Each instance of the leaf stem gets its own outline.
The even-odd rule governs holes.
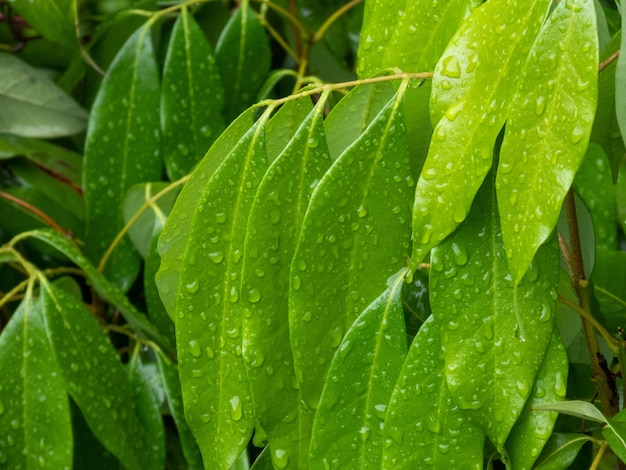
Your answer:
[[[569,189],[565,200],[565,204],[570,240],[571,264],[570,268],[571,284],[578,297],[580,309],[587,313],[591,312],[591,300],[589,288],[589,282],[585,277],[580,237],[573,188]],[[587,316],[583,316],[582,321],[592,368],[592,380],[595,382],[603,413],[608,419],[619,412],[619,398],[616,390],[611,387],[612,380],[609,376],[609,371],[602,367],[601,361],[607,362],[600,351],[598,339],[594,328],[594,324]]]
[[[12,195],[3,191],[0,191],[0,198],[3,198],[23,207],[37,216],[45,223],[65,237],[68,237],[69,232],[64,230],[61,226],[56,223],[52,218],[36,207],[27,202]]]
[[[602,441],[599,448],[597,453],[590,467],[589,466],[589,470],[597,470],[597,469],[606,450],[608,446],[608,442],[606,441]]]
[[[620,50],[617,50],[606,59],[602,62],[599,65],[598,70],[599,74],[601,72],[619,57],[620,53]]]
[[[593,316],[591,313],[585,310],[581,307],[572,302],[565,297],[559,294],[558,296],[558,300],[572,309],[579,313],[582,318],[590,322],[602,336],[605,340],[613,353],[617,355],[620,349],[619,342],[614,338],[610,334]]]
[[[343,15],[347,11],[363,1],[364,0],[352,0],[344,5],[333,13],[320,27],[314,34],[313,39],[314,42],[321,40],[326,32],[333,23]]]

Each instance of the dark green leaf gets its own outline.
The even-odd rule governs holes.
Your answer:
[[[597,263],[592,276],[595,296],[598,302],[600,311],[600,319],[602,324],[612,332],[616,332],[619,327],[626,327],[626,253],[621,251],[615,251],[603,249],[599,249],[597,253]]]
[[[0,52],[0,132],[6,132],[28,137],[49,138],[76,134],[85,129],[88,114],[70,97],[45,75],[16,57],[5,53]]]
[[[221,112],[224,100],[224,90],[212,50],[203,33],[186,8],[184,8],[174,26],[168,48],[163,75],[163,84],[161,98],[161,117],[163,128],[163,152],[168,176],[174,180],[186,175],[203,156],[224,128]]]
[[[621,411],[613,417],[609,419],[606,425],[602,430],[602,434],[606,439],[610,446],[612,451],[615,453],[622,462],[626,461],[626,411]]]
[[[30,0],[12,0],[11,5],[38,33],[50,40],[66,46],[75,46],[77,42],[75,27],[75,3],[71,0],[38,0],[34,2]]]
[[[551,437],[545,447],[535,467],[536,470],[567,470],[574,461],[582,446],[593,439],[583,434],[566,434],[554,433]]]
[[[157,331],[167,340],[169,344],[175,344],[175,332],[174,323],[168,315],[160,298],[155,279],[156,274],[158,271],[161,260],[158,254],[157,247],[158,241],[161,231],[159,230],[153,237],[149,250],[145,259],[143,284],[148,318]]]
[[[334,465],[336,460],[351,469],[372,469],[381,468],[383,444],[383,430],[385,426],[385,409],[390,399],[394,384],[404,361],[407,349],[401,291],[405,278],[406,268],[389,281],[389,288],[364,310],[347,332],[331,363],[314,421],[310,454],[310,466],[316,469]]]
[[[96,98],[89,123],[85,152],[83,183],[87,213],[87,227],[85,237],[85,253],[93,263],[98,264],[108,248],[124,225],[122,212],[124,195],[131,186],[138,183],[157,180],[161,177],[159,104],[159,81],[157,68],[148,28],[139,28],[126,42],[112,64]],[[123,239],[114,250],[106,265],[106,275],[124,290],[128,289],[138,274],[140,259],[128,239]]]
[[[435,69],[430,109],[432,122],[436,125],[426,161],[417,185],[413,214],[413,244],[412,267],[416,268],[431,248],[448,236],[466,217],[474,197],[491,166],[494,143],[507,117],[516,86],[523,68],[523,60],[509,60],[510,57],[524,57],[528,54],[550,5],[549,0],[489,1],[476,10],[459,28]],[[499,38],[495,47],[494,38]]]
[[[384,431],[385,438],[383,454],[383,466],[378,468],[410,469],[429,467],[437,469],[455,468],[474,469],[478,470],[482,468],[484,435],[452,400],[446,382],[443,352],[439,327],[433,316],[428,318],[413,341],[397,381],[387,409],[385,404],[376,405],[377,412],[385,416]]]
[[[55,360],[44,324],[41,302],[33,299],[30,285],[24,298],[0,336],[0,440],[0,467],[9,469],[32,468],[47,468],[52,469],[71,468],[73,445],[68,399],[59,368]]]
[[[521,279],[532,261],[538,248],[547,240],[556,225],[563,201],[585,154],[597,103],[597,69],[598,57],[597,34],[593,0],[572,1],[568,0],[558,4],[543,27],[531,51],[522,74],[522,80],[513,99],[501,149],[496,183],[503,238],[510,267],[515,283]]]
[[[269,72],[271,59],[269,42],[264,28],[254,12],[249,5],[248,1],[244,1],[237,10],[223,30],[216,47],[216,58],[223,81],[225,92],[225,103],[224,116],[227,121],[231,121],[246,108],[255,102],[256,96]]]
[[[80,408],[91,430],[108,450],[114,454],[129,468],[142,469],[142,462],[149,460],[148,455],[152,450],[144,447],[142,443],[143,431],[138,418],[127,373],[118,358],[112,346],[95,319],[85,308],[83,304],[53,284],[42,281],[41,294],[46,324],[57,362],[69,393]],[[133,440],[126,437],[133,436]]]
[[[325,97],[321,97],[313,111],[308,101],[293,106],[311,110],[301,123],[294,136],[268,170],[257,191],[248,221],[242,271],[242,293],[240,301],[243,312],[243,355],[248,371],[257,422],[256,440],[268,438],[271,457],[277,466],[284,468],[282,461],[294,466],[301,465],[303,457],[298,455],[299,435],[297,415],[299,399],[297,390],[291,385],[296,382],[290,344],[288,300],[289,270],[305,211],[314,188],[331,164],[322,126]],[[278,112],[269,122],[267,127],[286,122]],[[294,117],[302,113],[294,109]],[[276,118],[281,118],[278,123],[273,123]]]
[[[508,267],[501,235],[491,173],[478,195],[467,220],[454,234],[432,252],[431,263],[431,304],[433,313],[441,327],[443,344],[445,351],[447,384],[453,399],[485,432],[500,451],[530,394],[552,334],[556,296],[559,278],[559,254],[555,237],[540,249],[530,269],[519,285],[515,285]],[[564,376],[557,386],[559,396],[565,396],[566,382]]]
[[[615,76],[615,100],[616,116],[623,142],[626,144],[626,59],[625,54],[620,54],[616,61]],[[626,26],[626,2],[621,0],[620,4],[622,33],[623,33]],[[620,50],[626,50],[626,34],[622,34],[621,37]]]

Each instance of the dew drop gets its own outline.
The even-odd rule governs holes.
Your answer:
[[[230,291],[228,297],[228,301],[232,303],[236,303],[238,301],[239,297],[239,295],[237,287],[233,285],[232,287],[231,285]]]
[[[191,294],[195,293],[197,292],[199,288],[199,284],[197,280],[194,280],[186,284],[186,290]]]
[[[248,292],[248,300],[253,303],[257,303],[261,298],[261,294],[259,290],[257,289],[253,289]]]
[[[535,108],[535,112],[537,116],[541,116],[544,112],[546,107],[546,100],[544,96],[540,96],[536,98]]]
[[[450,78],[460,78],[461,74],[461,69],[459,61],[457,57],[453,55],[443,58],[442,65],[442,69],[441,74]]]
[[[465,266],[468,262],[469,257],[467,248],[463,245],[458,244],[457,242],[453,242],[451,246],[452,252],[452,256],[455,263],[459,266]]]
[[[229,401],[231,407],[230,414],[231,418],[235,421],[240,421],[243,415],[243,407],[242,402],[239,396],[233,396]]]
[[[570,135],[570,140],[572,144],[576,144],[580,142],[583,138],[585,134],[585,132],[583,128],[576,126],[572,131]]]
[[[218,264],[222,262],[224,258],[223,252],[219,251],[215,252],[212,252],[207,255],[212,262],[216,264]]]
[[[189,343],[189,353],[195,358],[200,358],[202,354],[200,344],[195,340],[191,340]]]

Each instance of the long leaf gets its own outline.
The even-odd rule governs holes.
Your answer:
[[[162,172],[160,157],[159,78],[149,29],[142,27],[133,33],[116,56],[99,91],[92,109],[86,141],[83,184],[87,214],[87,227],[85,237],[85,253],[93,263],[98,264],[108,248],[124,225],[122,211],[124,195],[131,186],[138,183],[159,180]],[[106,275],[124,290],[128,289],[138,274],[140,259],[128,239],[123,239],[106,264]]]
[[[615,105],[617,122],[619,126],[624,144],[626,145],[626,58],[623,53],[617,59],[615,71]],[[626,25],[626,2],[623,0],[620,2],[621,12],[622,32],[620,46],[620,50],[626,50],[626,34],[624,34],[624,28]]]
[[[583,434],[570,434],[554,433],[551,437],[544,449],[539,459],[535,468],[537,470],[565,470],[570,468],[581,448],[586,443],[592,441],[592,438]]]
[[[31,286],[0,336],[0,435],[0,468],[47,468],[51,469],[72,468],[73,445],[68,398],[59,368],[54,358],[45,328],[41,301],[33,299]]]
[[[509,60],[513,57],[525,57],[529,52],[550,4],[549,0],[494,0],[485,3],[466,19],[454,36],[435,69],[430,107],[432,122],[436,125],[426,160],[416,188],[413,217],[413,244],[412,267],[416,268],[431,248],[448,236],[466,217],[474,197],[491,166],[494,143],[507,117],[514,91],[523,66],[523,60]]]
[[[12,0],[11,5],[27,22],[43,36],[50,40],[66,46],[74,46],[78,43],[74,24],[76,19],[74,13],[73,0],[38,0],[36,3],[29,0]]]
[[[256,124],[247,132],[198,194],[194,195],[195,203],[185,251],[181,262],[175,316],[179,371],[187,420],[198,442],[206,468],[228,468],[241,454],[252,432],[253,416],[250,388],[242,356],[242,309],[238,302],[241,295],[241,261],[243,254],[247,220],[256,190],[267,168],[264,129],[268,116],[266,112]],[[177,222],[172,212],[168,220],[168,224]],[[194,172],[194,177],[202,177],[203,173]]]
[[[484,435],[452,400],[446,384],[444,357],[439,326],[433,317],[429,317],[418,332],[410,348],[395,386],[388,406],[382,404],[378,406],[378,412],[386,416],[384,430],[383,468],[411,469],[416,467],[482,469],[483,458]]]
[[[308,434],[330,362],[345,332],[364,308],[378,296],[388,277],[405,265],[410,235],[409,220],[410,214],[409,199],[413,181],[410,177],[409,151],[402,113],[402,104],[406,83],[403,83],[394,97],[380,112],[360,138],[338,158],[316,187],[304,219],[296,252],[291,267],[289,294],[289,324],[296,372],[301,394],[301,454],[308,454]]]
[[[313,469],[331,465],[339,455],[341,464],[353,469],[372,469],[381,468],[385,414],[381,411],[387,406],[397,377],[404,361],[407,349],[401,293],[406,271],[404,270],[390,280],[388,289],[364,310],[347,332],[331,363],[314,421],[310,455],[310,464]]]
[[[171,181],[186,175],[203,156],[225,127],[221,114],[224,98],[224,90],[213,52],[202,31],[185,7],[181,14],[174,25],[167,52],[163,75],[163,85],[161,95],[161,119],[163,127],[163,152],[167,171]]]
[[[540,249],[532,267],[519,285],[515,286],[508,268],[500,231],[492,176],[490,176],[479,193],[466,222],[447,240],[432,252],[431,285],[431,304],[433,313],[440,325],[445,352],[447,384],[453,399],[484,431],[500,450],[529,396],[552,334],[556,296],[559,279],[559,253],[554,240]]]
[[[557,222],[563,201],[585,154],[595,113],[597,98],[597,74],[598,53],[594,0],[568,1],[559,2],[542,29],[529,55],[517,93],[513,99],[501,149],[496,182],[502,225],[502,234],[512,274],[516,283],[524,275],[537,250],[549,237]]]

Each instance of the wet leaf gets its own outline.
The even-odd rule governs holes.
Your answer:
[[[563,382],[567,383],[568,369],[568,358],[562,341],[558,333],[554,330],[540,369],[537,373],[533,389],[518,420],[512,430],[505,445],[508,461],[513,468],[530,469],[550,438],[558,413],[533,410],[533,408],[544,403],[554,403],[565,400],[561,388]]]
[[[179,381],[177,365],[161,354],[157,354],[157,363],[163,382],[166,401],[177,429],[183,453],[190,468],[203,468],[202,461],[198,446],[188,425],[184,415],[180,381]]]
[[[45,75],[15,56],[0,52],[0,131],[19,135],[25,137],[50,138],[77,134],[86,128],[88,113]]]
[[[30,286],[23,300],[0,335],[0,418],[0,468],[47,468],[51,469],[68,468],[72,467],[73,443],[68,399],[58,365],[54,358],[45,327],[41,302],[33,298]]]
[[[172,210],[158,243],[158,250],[162,260],[156,279],[160,295],[167,312],[173,320],[176,316],[175,311],[176,297],[179,280],[182,259],[184,255],[188,240],[187,236],[191,228],[194,213],[198,198],[208,180],[252,125],[255,109],[251,108],[237,118],[217,140],[193,172],[191,177],[182,190]]]
[[[243,1],[222,31],[216,47],[216,58],[224,85],[225,97],[224,117],[229,123],[246,108],[255,102],[257,94],[270,70],[271,53],[268,39],[264,28],[247,1]]]
[[[168,47],[163,74],[163,85],[161,95],[161,117],[163,129],[163,154],[168,175],[171,180],[175,180],[186,175],[203,156],[225,127],[221,114],[224,98],[224,90],[213,52],[203,32],[184,6],[174,26]]]
[[[584,401],[576,400],[564,401],[566,402],[544,404],[533,406],[535,410],[553,411],[565,414],[586,420],[594,421],[600,423],[606,423],[607,420],[598,408],[597,408],[591,403]]]
[[[196,195],[186,247],[180,266],[180,273],[175,311],[176,335],[180,377],[187,421],[198,442],[206,468],[229,468],[242,452],[250,436],[254,424],[250,388],[242,355],[242,308],[238,302],[243,293],[240,285],[246,226],[251,206],[258,186],[267,168],[264,128],[269,116],[268,110],[241,139],[222,164]],[[177,222],[173,212],[168,219],[167,225]],[[204,172],[195,171],[192,178],[203,178]]]
[[[15,9],[28,23],[32,27],[45,38],[66,46],[73,46],[77,45],[77,39],[74,25],[75,21],[74,6],[72,0],[38,0],[36,3],[30,0],[11,0],[11,8]]]
[[[312,104],[310,98],[306,98],[288,102],[281,106],[280,108],[268,123],[265,130],[266,136],[266,150],[268,161],[271,164],[280,155],[291,140],[311,111]]]
[[[593,439],[583,434],[575,434],[553,433],[543,451],[535,467],[536,470],[566,470],[573,463],[581,448],[585,444]]]
[[[626,411],[622,411],[609,419],[602,431],[602,435],[604,436],[612,450],[622,462],[626,461]]]
[[[315,468],[333,465],[337,457],[341,465],[356,469],[380,468],[383,445],[384,411],[391,396],[393,386],[402,366],[407,350],[401,295],[402,286],[406,272],[404,270],[390,280],[388,289],[366,308],[346,333],[331,363],[314,421],[310,454],[310,465]]]
[[[79,407],[93,433],[107,449],[115,455],[129,468],[142,468],[143,462],[150,461],[148,453],[152,451],[143,445],[144,432],[141,426],[133,400],[131,387],[127,373],[120,362],[112,345],[94,318],[85,308],[82,303],[53,284],[42,282],[41,289],[41,296],[46,325],[60,371],[68,392]],[[126,437],[133,436],[133,440]]]
[[[430,467],[435,469],[452,468],[483,469],[483,457],[484,435],[452,400],[446,384],[444,357],[438,324],[433,317],[429,317],[417,334],[411,346],[393,391],[387,410],[385,404],[379,405],[378,411],[386,415],[384,426],[383,468],[409,469]]]
[[[260,185],[250,212],[247,229],[242,272],[242,292],[239,300],[243,313],[243,355],[248,371],[257,423],[256,439],[266,437],[269,443],[271,457],[278,468],[301,465],[303,456],[298,456],[299,434],[297,415],[299,399],[298,392],[293,386],[296,381],[290,344],[288,300],[286,295],[289,285],[289,270],[305,211],[314,188],[332,163],[326,146],[322,124],[325,101],[323,96],[313,110],[308,98],[298,106],[309,110],[291,140],[269,168]],[[279,115],[268,122],[268,129]]]
[[[556,225],[564,198],[585,155],[597,104],[597,69],[598,57],[597,34],[593,0],[568,0],[559,3],[549,17],[531,51],[525,66],[517,93],[513,99],[501,149],[496,182],[503,237],[512,275],[516,282],[522,278],[540,245],[547,240]]]
[[[306,433],[319,399],[330,362],[345,332],[364,308],[378,296],[387,279],[405,265],[410,235],[409,219],[410,213],[409,200],[413,181],[410,176],[409,152],[402,114],[402,105],[406,83],[403,83],[396,94],[380,112],[357,141],[340,156],[315,188],[303,222],[296,252],[291,267],[289,294],[289,323],[296,374],[301,394],[300,428]],[[305,453],[308,445],[306,436],[301,434],[301,447]]]
[[[478,194],[467,221],[431,254],[431,305],[433,314],[440,325],[445,353],[447,384],[454,401],[480,426],[500,451],[532,391],[532,387],[552,335],[556,296],[559,279],[559,253],[555,237],[540,249],[531,268],[517,287],[508,268],[500,231],[492,173]],[[566,381],[562,379],[554,389],[559,396],[565,396]]]
[[[162,172],[160,158],[159,87],[158,71],[150,36],[150,31],[147,27],[136,30],[116,56],[99,91],[92,109],[86,141],[83,184],[87,214],[87,227],[85,237],[85,253],[93,263],[98,264],[108,248],[124,225],[122,213],[124,195],[131,186],[143,182],[159,180]],[[128,239],[124,238],[114,250],[106,265],[105,275],[124,290],[128,289],[138,274],[140,259]]]
[[[435,127],[428,154],[417,185],[413,213],[413,243],[412,268],[416,268],[431,248],[448,236],[466,217],[474,197],[491,166],[494,143],[508,115],[515,88],[523,67],[523,60],[511,61],[508,57],[525,57],[529,52],[550,4],[549,0],[517,1],[490,1],[484,4],[462,23],[435,68],[430,108],[432,121]]]

